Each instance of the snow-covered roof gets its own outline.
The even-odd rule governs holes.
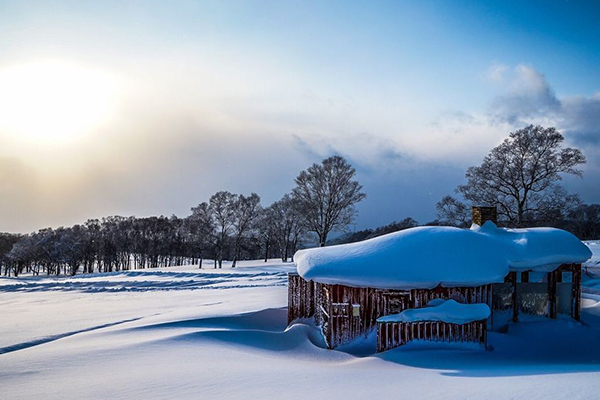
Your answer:
[[[490,309],[488,305],[480,303],[474,304],[464,304],[451,300],[436,299],[429,302],[427,307],[406,310],[398,314],[393,314],[378,318],[376,322],[407,322],[430,321],[439,321],[456,324],[463,324],[486,319],[490,316]]]
[[[349,286],[395,289],[432,288],[440,284],[447,287],[472,286],[502,281],[510,270],[528,270],[545,271],[552,270],[564,263],[581,263],[592,257],[589,248],[569,232],[553,228],[508,229],[497,227],[490,220],[481,227],[474,225],[470,230],[450,227],[417,227],[396,232],[360,242],[327,247],[299,250],[294,257],[299,274],[305,279],[331,284],[341,284]]]

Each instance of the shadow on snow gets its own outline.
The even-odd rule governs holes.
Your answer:
[[[126,323],[135,321],[141,319],[141,317],[139,317],[106,324],[99,325],[83,329],[56,335],[48,336],[41,338],[36,339],[26,342],[16,344],[0,348],[0,355],[9,353],[29,348],[54,341],[71,336],[81,333],[93,331]]]
[[[163,291],[180,290],[219,289],[276,286],[285,286],[287,281],[287,274],[283,272],[229,273],[219,273],[154,271],[150,272],[146,271],[124,271],[116,273],[108,273],[55,278],[46,276],[42,277],[29,277],[19,280],[19,283],[0,285],[0,292],[76,291],[89,292]],[[147,279],[141,280],[135,280],[140,277]],[[153,280],[147,278],[157,278]]]
[[[600,329],[570,320],[545,320],[519,323],[511,325],[507,333],[489,332],[489,343],[495,350],[487,351],[482,347],[460,344],[430,343],[415,343],[380,354],[374,354],[375,334],[332,351],[325,350],[325,344],[318,329],[306,320],[286,328],[286,308],[265,310],[232,316],[204,318],[155,324],[130,329],[198,329],[198,331],[184,333],[164,340],[171,341],[213,341],[239,348],[286,353],[294,357],[317,357],[326,361],[338,361],[378,359],[384,362],[417,368],[440,370],[443,375],[459,377],[490,377],[589,372],[600,371]]]

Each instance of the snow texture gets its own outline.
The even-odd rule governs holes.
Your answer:
[[[592,257],[589,248],[571,234],[563,230],[552,228],[509,229],[498,228],[489,220],[481,227],[474,225],[470,230],[450,227],[420,227],[408,229],[360,242],[327,247],[299,250],[294,257],[298,272],[304,279],[331,284],[340,284],[356,287],[371,287],[385,289],[433,288],[439,285],[448,287],[465,286],[475,286],[502,281],[510,270],[549,271],[564,263],[581,263]]]
[[[482,303],[472,304],[464,304],[451,300],[436,299],[429,302],[427,307],[415,309],[409,309],[397,314],[388,315],[377,319],[377,322],[407,322],[430,321],[438,321],[455,324],[463,324],[486,319],[490,316],[490,310],[488,305]]]
[[[473,350],[460,344],[414,343],[379,354],[375,353],[376,339],[375,334],[334,350],[326,350],[319,330],[307,320],[287,328],[286,309],[287,299],[286,274],[294,270],[293,264],[274,261],[242,262],[233,270],[227,262],[222,270],[189,266],[66,277],[36,277],[0,278],[0,399],[5,400],[37,399],[54,400],[264,399],[368,399],[374,396],[386,398],[465,400],[470,399],[545,399],[593,400],[600,394],[600,297],[584,294],[581,324],[569,319],[548,319],[510,324],[506,333],[488,332],[488,343],[494,351]]]

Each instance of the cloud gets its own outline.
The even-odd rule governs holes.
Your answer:
[[[590,96],[558,97],[544,75],[531,66],[520,64],[511,71],[510,76],[503,77],[504,92],[493,100],[489,113],[490,117],[518,128],[528,124],[537,124],[557,127],[570,142],[586,147],[597,146],[600,142],[600,93]]]
[[[592,145],[596,146],[600,144],[600,93],[597,93],[590,97],[585,97],[581,96],[566,98],[561,101],[562,109],[562,126],[564,127],[565,133],[577,143],[584,145]]]
[[[487,72],[487,81],[501,92],[484,111],[452,110],[438,113],[436,118],[413,114],[413,108],[404,109],[402,104],[341,96],[329,99],[329,91],[286,90],[275,97],[266,94],[235,96],[235,88],[226,88],[226,96],[216,95],[200,84],[191,89],[176,80],[158,80],[156,85],[146,86],[143,78],[130,97],[122,98],[117,123],[93,132],[79,141],[54,148],[45,148],[0,134],[0,231],[30,231],[47,226],[69,225],[112,214],[131,215],[187,215],[190,208],[220,189],[242,193],[258,192],[265,205],[278,199],[291,189],[298,172],[333,154],[343,155],[353,164],[369,198],[360,207],[358,227],[373,226],[410,216],[424,222],[434,218],[435,203],[459,183],[467,166],[478,164],[485,155],[512,131],[530,123],[557,126],[573,142],[585,147],[589,155],[598,143],[600,96],[560,98],[544,76],[532,67],[523,65],[512,68],[498,63]],[[588,157],[591,164],[597,157]]]
[[[503,82],[505,78],[505,73],[509,68],[507,65],[499,63],[495,63],[489,67],[487,71],[484,73],[484,77],[487,81],[491,83],[498,84]]]
[[[307,135],[303,136],[293,135],[295,149],[304,154],[309,158],[318,161],[333,155],[342,155],[365,171],[395,171],[409,163],[415,162],[414,157],[399,150],[399,145],[393,138],[382,137],[366,132],[349,132],[342,136]]]
[[[527,65],[519,64],[510,73],[510,77],[504,77],[505,93],[496,98],[492,103],[491,108],[491,114],[500,120],[513,124],[522,124],[527,120],[533,118],[546,116],[560,112],[561,106],[561,102],[556,96],[553,89],[546,80],[544,75],[539,72],[532,67]]]

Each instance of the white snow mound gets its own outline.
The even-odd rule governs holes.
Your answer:
[[[417,227],[396,232],[360,242],[327,247],[299,250],[294,257],[298,272],[304,279],[331,284],[340,284],[356,287],[371,287],[385,289],[433,288],[439,285],[448,287],[465,286],[475,286],[502,281],[510,270],[551,270],[564,263],[581,263],[592,257],[589,248],[573,235],[563,230],[550,228],[510,229],[498,228],[489,220],[481,227],[475,225],[469,230],[450,227]]]
[[[455,324],[464,324],[487,319],[490,314],[490,309],[488,305],[483,303],[469,304],[465,304],[459,303],[453,300],[447,300],[435,299],[440,301],[432,300],[427,307],[413,309],[409,309],[397,314],[388,315],[377,319],[377,322],[407,322],[430,321],[440,321]]]

